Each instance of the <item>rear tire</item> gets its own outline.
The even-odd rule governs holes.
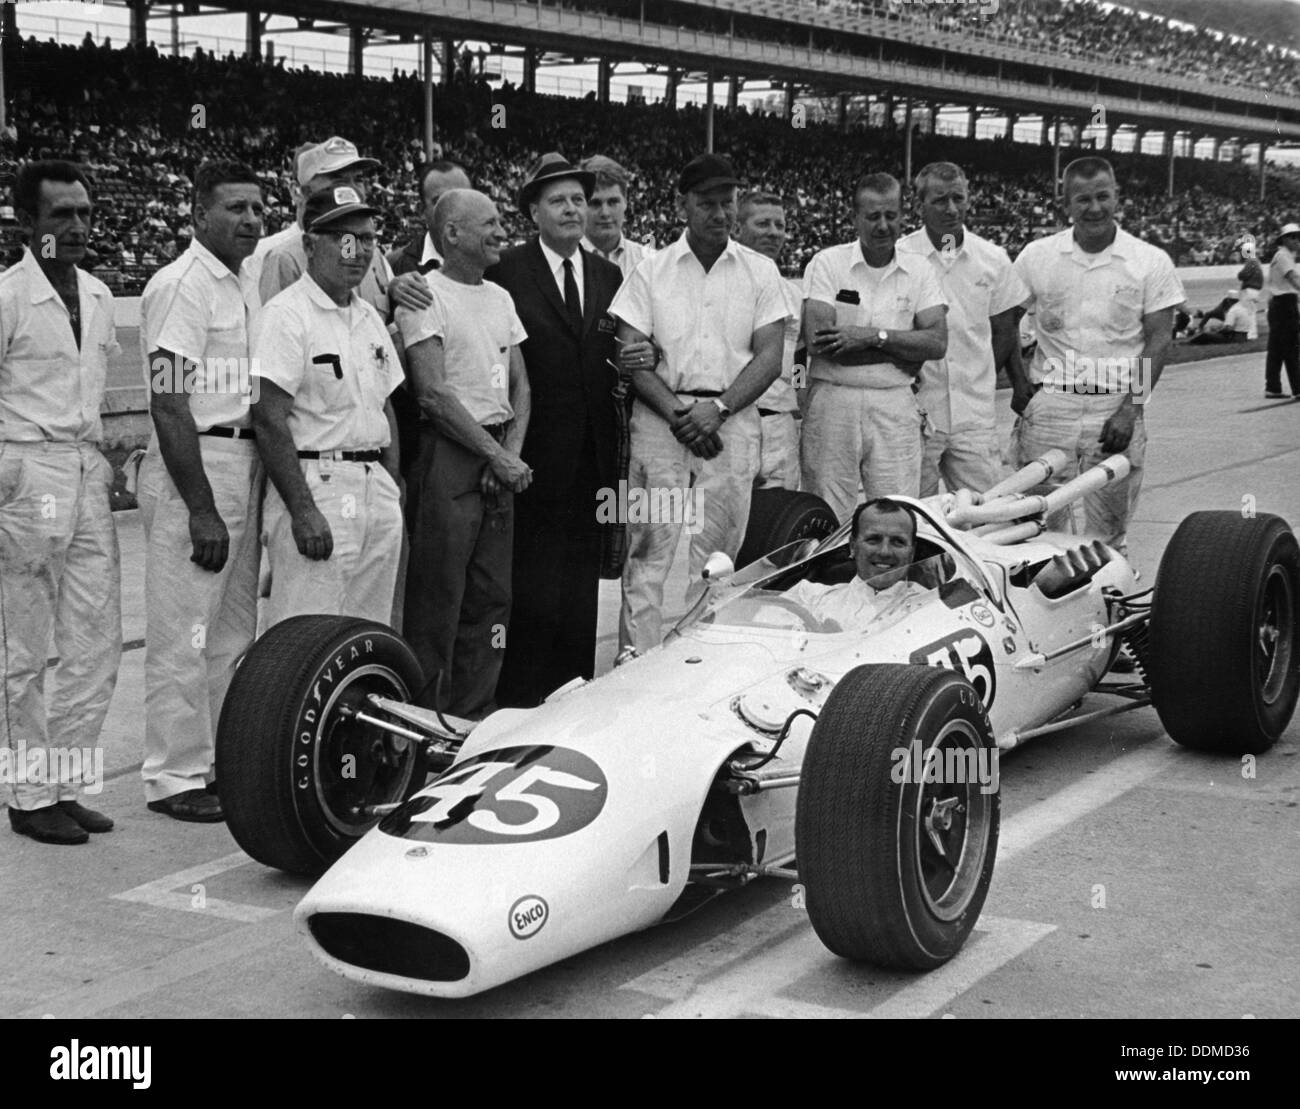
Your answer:
[[[981,700],[967,679],[944,669],[902,665],[866,665],[850,671],[834,688],[813,730],[803,764],[796,813],[796,846],[799,872],[812,925],[824,944],[837,955],[886,967],[927,970],[940,966],[960,950],[980,914],[992,877],[999,830],[996,749]],[[935,750],[937,777],[972,781],[925,781],[927,751]],[[950,771],[947,750],[955,753]]]
[[[427,769],[423,746],[346,718],[338,710],[343,706],[376,710],[365,704],[368,693],[411,702],[424,685],[421,668],[409,646],[391,629],[377,622],[341,616],[310,615],[290,618],[272,627],[245,655],[229,687],[222,710],[216,744],[216,773],[228,827],[239,846],[260,863],[294,874],[319,874],[379,820],[361,815],[361,806],[403,801],[423,785]]]
[[[739,569],[792,542],[807,538],[821,539],[833,533],[839,526],[838,520],[827,504],[814,494],[778,488],[767,488],[753,491],[744,541],[737,555],[735,566]]]
[[[1273,745],[1290,722],[1300,691],[1300,545],[1284,520],[1268,514],[1249,519],[1234,511],[1202,511],[1189,515],[1178,528],[1161,559],[1152,608],[1149,676],[1153,703],[1164,727],[1174,741],[1190,748],[1233,755],[1262,753]]]

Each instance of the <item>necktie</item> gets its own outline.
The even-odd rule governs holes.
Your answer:
[[[573,265],[571,259],[565,259],[563,263],[564,273],[564,293],[566,309],[571,325],[577,333],[581,334],[583,318],[582,311]]]

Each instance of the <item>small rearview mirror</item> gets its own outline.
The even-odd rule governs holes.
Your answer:
[[[715,551],[707,559],[701,575],[704,580],[709,581],[732,574],[735,569],[732,559],[723,552]]]

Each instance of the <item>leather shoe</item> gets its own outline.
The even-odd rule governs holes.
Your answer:
[[[215,779],[206,785],[206,792],[214,796],[219,796],[218,785],[217,781]]]
[[[113,829],[114,823],[112,819],[101,813],[86,808],[78,802],[72,801],[60,801],[57,806],[83,829],[91,833],[104,833]]]
[[[182,821],[207,823],[220,822],[225,819],[219,799],[202,788],[194,788],[160,800],[147,803],[147,808],[152,811],[162,813]]]
[[[15,832],[32,837],[40,842],[67,845],[83,844],[89,840],[89,834],[56,804],[33,810],[20,810],[9,807],[10,824]]]

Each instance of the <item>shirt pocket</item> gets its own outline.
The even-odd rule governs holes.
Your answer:
[[[1129,336],[1140,327],[1142,314],[1142,289],[1136,284],[1120,283],[1113,287],[1107,306],[1105,325],[1107,332],[1116,337]]]
[[[1048,289],[1038,297],[1035,306],[1037,325],[1042,332],[1056,334],[1070,329],[1073,325],[1070,292],[1062,289]]]

